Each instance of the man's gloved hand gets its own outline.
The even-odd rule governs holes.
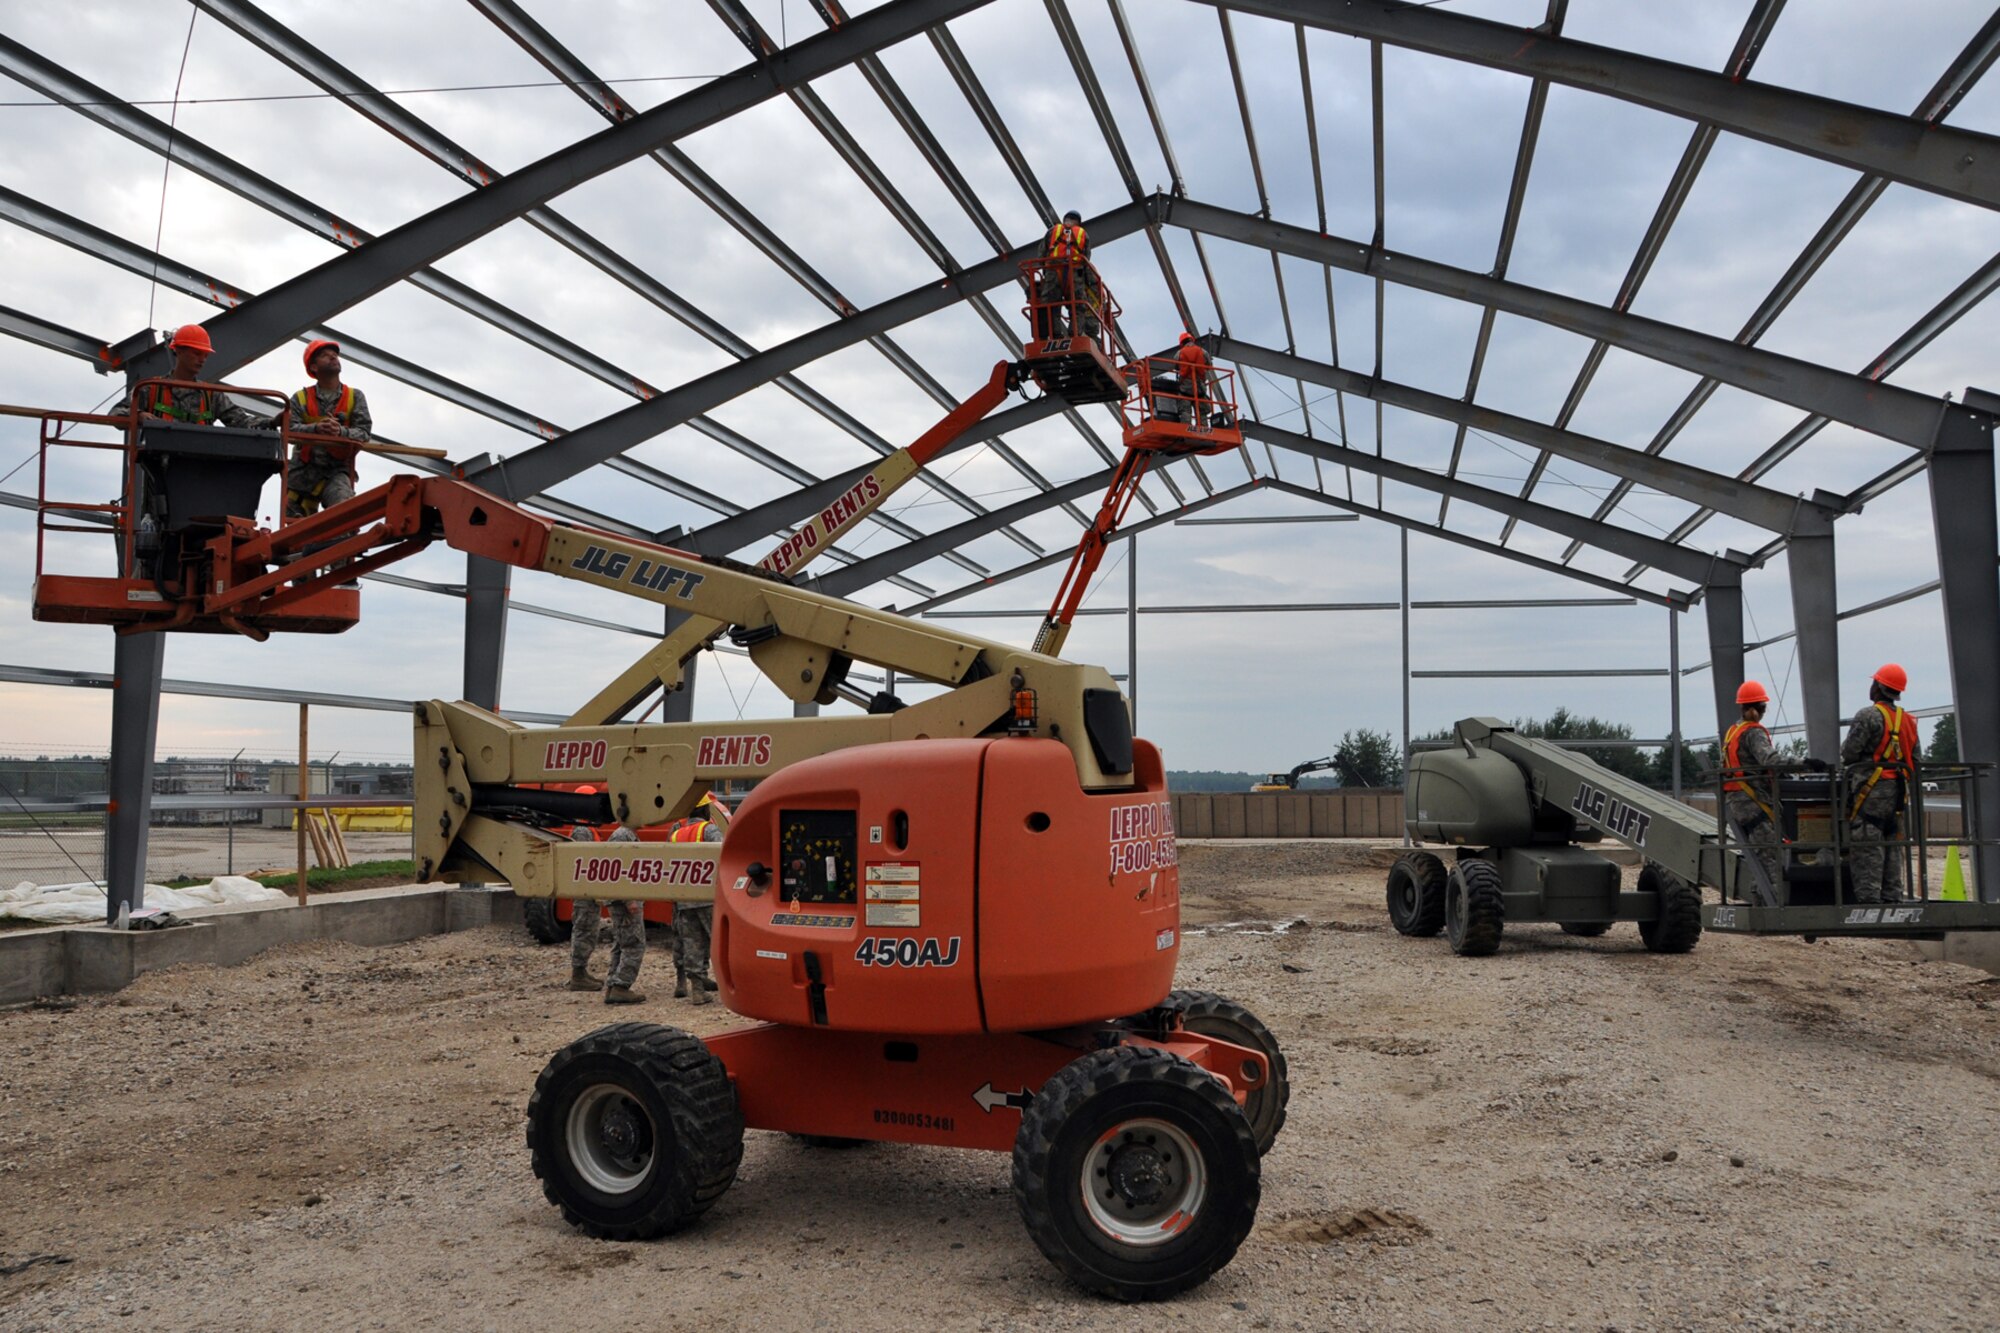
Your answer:
[[[1803,767],[1812,772],[1823,774],[1831,772],[1831,766],[1827,761],[1814,757],[1807,757],[1801,761]]]

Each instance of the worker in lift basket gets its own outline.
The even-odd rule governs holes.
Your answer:
[[[250,428],[268,425],[264,417],[233,403],[216,390],[155,384],[136,385],[128,406],[140,416],[194,424]],[[159,546],[159,533],[166,520],[164,498],[154,492],[150,475],[142,468],[137,471],[136,494],[128,499],[134,511],[135,543],[135,574],[150,578]],[[185,324],[174,331],[168,345],[174,359],[167,378],[179,381],[199,381],[204,364],[214,352],[208,332],[199,324]]]
[[[1097,317],[1090,308],[1096,295],[1093,273],[1088,263],[1090,245],[1079,211],[1071,209],[1051,228],[1045,240],[1040,285],[1036,335],[1039,339],[1069,338],[1072,326],[1085,337],[1095,337],[1100,329]]]
[[[1748,679],[1737,689],[1736,700],[1741,709],[1741,719],[1728,729],[1723,740],[1724,789],[1727,815],[1767,874],[1774,889],[1779,886],[1781,834],[1777,820],[1774,775],[1769,768],[1775,761],[1774,745],[1762,721],[1770,699],[1762,683]]]
[[[1864,903],[1900,901],[1902,857],[1884,843],[1896,838],[1918,752],[1916,722],[1900,707],[1900,697],[1907,687],[1907,672],[1894,663],[1883,665],[1872,678],[1868,705],[1856,713],[1840,752],[1849,779],[1849,867],[1856,901]]]
[[[612,1005],[638,1004],[646,998],[633,989],[645,951],[645,925],[641,901],[609,900],[611,958],[603,989],[604,1003]],[[581,992],[595,991],[600,987],[587,968],[600,934],[600,902],[580,899],[572,903],[571,974],[566,989]],[[572,841],[596,841],[594,832],[587,824],[579,823],[572,829]],[[622,826],[613,832],[609,841],[636,841],[636,836]],[[589,784],[578,789],[580,794],[597,794],[600,789]]]
[[[339,343],[323,338],[310,343],[304,354],[304,366],[315,382],[292,395],[287,408],[290,430],[327,438],[299,440],[290,463],[284,509],[286,520],[293,520],[346,501],[354,496],[356,446],[372,438],[372,419],[364,394],[342,383],[342,364]]]

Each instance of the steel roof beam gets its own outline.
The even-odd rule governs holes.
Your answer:
[[[840,315],[852,315],[857,307],[685,153],[669,144],[649,155],[680,183],[815,298]],[[513,0],[471,0],[472,5],[614,126],[639,114]],[[774,380],[786,391],[881,455],[895,448],[824,397],[789,375]],[[869,339],[870,345],[942,406],[955,405],[955,401],[904,348],[884,334]],[[993,450],[1035,485],[1048,485],[1005,441],[994,440]],[[712,337],[707,328],[721,326],[703,314],[700,322],[689,325],[740,357],[754,354],[754,349],[730,333],[728,343]],[[984,509],[951,487],[942,492],[974,514]],[[1011,529],[1006,535],[1025,549],[1039,551],[1041,547]],[[647,286],[634,286],[634,290],[651,299]],[[1102,442],[1093,440],[1094,447],[1104,453]],[[944,31],[941,22],[930,34]]]
[[[1772,532],[1823,531],[1839,511],[1839,497],[1823,493],[1815,499],[1787,495],[1680,462],[1485,407],[1386,380],[1374,379],[1233,339],[1219,340],[1218,354],[1271,373],[1296,378],[1457,424],[1460,430],[1487,431],[1648,486],[1680,499],[1714,507]]]
[[[1268,482],[1272,488],[1365,517],[1380,520],[1411,532],[1423,534],[1509,560],[1518,564],[1677,610],[1686,610],[1696,594],[1675,590],[1663,595],[1622,583],[1419,520],[1281,480]]]
[[[28,342],[90,362],[98,374],[107,374],[118,367],[108,344],[84,334],[5,305],[0,305],[0,332]]]
[[[1203,0],[1222,7],[1311,26],[1563,84],[1698,121],[1845,167],[1988,208],[2000,207],[2000,137],[1955,129],[1803,92],[1756,83],[1655,58],[1423,6],[1367,0],[1334,6],[1311,0]]]
[[[825,325],[604,418],[515,456],[471,479],[507,497],[547,489],[700,412],[706,411],[776,376],[870,337],[954,304],[966,296],[1015,280],[1020,259],[1034,252],[1029,246],[939,281],[933,281],[842,320]],[[1110,237],[1127,235],[1144,225],[1145,208],[1129,204],[1091,222],[1092,229]]]
[[[1150,205],[1162,221],[1255,246],[1267,248],[1461,300],[1492,305],[1504,311],[1600,339],[1634,353],[1732,384],[1753,394],[1827,414],[1856,428],[1922,449],[1934,431],[1941,404],[1928,396],[1724,339],[1502,279],[1202,203],[1155,194]]]
[[[1336,445],[1263,424],[1244,423],[1243,433],[1279,447],[1351,467],[1379,478],[1462,499],[1562,535],[1580,537],[1589,544],[1612,553],[1644,561],[1672,575],[1698,583],[1712,582],[1719,568],[1744,563],[1728,556],[1708,554],[1511,495],[1340,445]]]
[[[908,0],[874,11],[837,31],[819,34],[766,61],[755,62],[615,126],[563,148],[471,194],[446,203],[378,237],[364,247],[334,258],[209,321],[214,373],[223,376],[337,311],[346,309],[553,198],[676,139],[690,135],[881,48],[921,33],[930,25],[981,6],[987,0]],[[165,359],[162,350],[136,369],[141,374],[154,373]]]

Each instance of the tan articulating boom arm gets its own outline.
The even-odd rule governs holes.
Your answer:
[[[1025,366],[1019,362],[996,363],[987,383],[910,445],[885,457],[841,496],[802,524],[759,562],[759,568],[778,575],[792,576],[878,508],[942,450],[996,408],[1022,381]],[[698,616],[682,622],[568,719],[570,725],[593,725],[618,721],[656,688],[677,689],[682,684],[684,663],[711,645],[729,628],[725,622]]]

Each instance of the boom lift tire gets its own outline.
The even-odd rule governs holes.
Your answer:
[[[1657,892],[1659,905],[1658,915],[1654,920],[1640,922],[1639,929],[1647,950],[1657,953],[1682,954],[1694,949],[1702,933],[1700,890],[1658,864],[1649,862],[1642,868],[1638,881],[1640,892]]]
[[[1565,935],[1588,938],[1600,937],[1608,931],[1613,923],[1599,921],[1595,922],[1559,922],[1561,931]]]
[[[547,1198],[560,1208],[566,1220],[592,1236],[614,1240],[650,1239],[682,1229],[699,1218],[732,1184],[742,1155],[744,1127],[733,1087],[722,1064],[698,1038],[672,1027],[624,1022],[602,1028],[558,1051],[539,1076],[528,1107],[527,1139],[533,1168]]]
[[[1445,924],[1448,872],[1440,858],[1430,852],[1412,851],[1400,855],[1389,871],[1387,886],[1387,906],[1392,923],[1397,931],[1407,936],[1428,938],[1436,935]]]
[[[573,930],[573,921],[560,919],[555,915],[555,900],[548,898],[523,898],[521,902],[524,926],[533,938],[544,944],[558,944],[570,940]]]
[[[1275,1037],[1258,1017],[1243,1005],[1213,993],[1196,990],[1171,991],[1166,1004],[1181,1009],[1186,1030],[1258,1051],[1266,1057],[1271,1075],[1264,1085],[1249,1091],[1243,1108],[1260,1156],[1269,1152],[1286,1119],[1289,1096],[1288,1065]]]
[[[1249,1122],[1221,1082],[1194,1064],[1157,1047],[1129,1044],[1091,1052],[1070,1063],[1046,1081],[1024,1114],[1013,1152],[1012,1189],[1026,1228],[1046,1257],[1081,1287],[1126,1302],[1165,1299],[1195,1287],[1228,1263],[1252,1227],[1261,1193],[1259,1157]]]
[[[1497,952],[1504,926],[1504,905],[1501,876],[1496,866],[1474,857],[1458,861],[1452,870],[1447,883],[1445,933],[1453,951],[1461,956],[1478,957],[1489,956]]]

